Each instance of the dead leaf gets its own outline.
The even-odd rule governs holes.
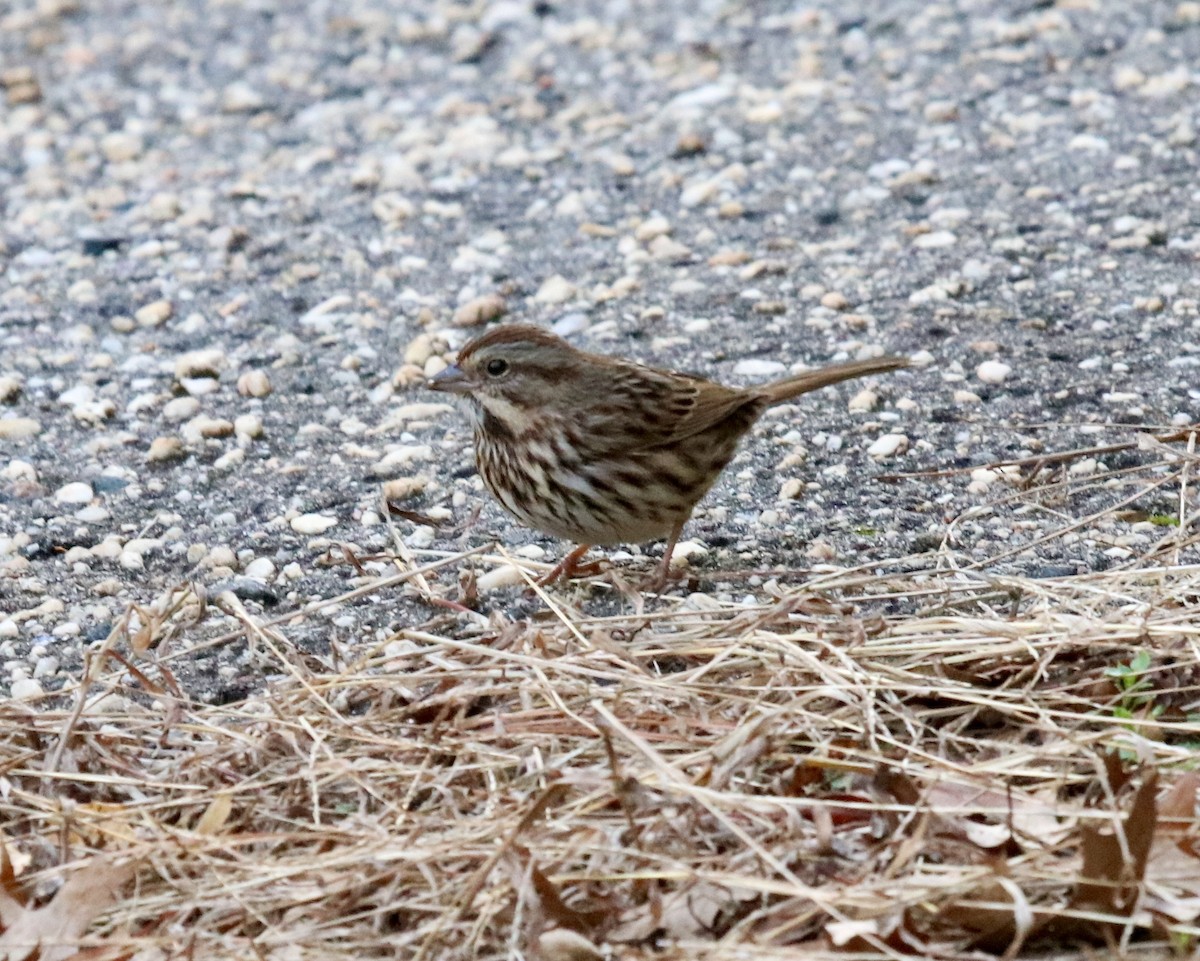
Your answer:
[[[1197,815],[1196,807],[1198,791],[1200,793],[1200,771],[1191,771],[1183,775],[1158,801],[1159,829],[1160,833],[1175,835],[1187,834],[1196,821]]]
[[[1130,810],[1121,827],[1109,832],[1088,823],[1080,824],[1083,864],[1081,876],[1071,901],[1071,907],[1091,909],[1126,917],[1136,901],[1137,885],[1143,878],[1156,827],[1156,798],[1157,772],[1150,770],[1135,794]],[[1127,847],[1132,862],[1127,862],[1123,849]],[[1123,831],[1124,841],[1117,835],[1116,830]]]
[[[611,913],[602,907],[588,910],[579,910],[571,907],[564,902],[553,883],[535,863],[530,863],[529,870],[531,882],[546,917],[563,927],[583,933],[590,933],[599,928]],[[523,849],[518,849],[523,856],[529,853]]]
[[[661,901],[655,898],[625,913],[620,925],[609,936],[609,941],[626,943],[646,940],[661,931],[670,939],[683,939],[705,936],[712,936],[723,913],[732,908],[741,914],[745,905],[758,899],[758,893],[744,888],[732,888],[702,880],[698,880],[677,890],[661,894]]]
[[[40,908],[30,908],[21,903],[6,890],[0,892],[0,917],[13,920],[0,935],[0,961],[64,961],[78,954],[77,942],[95,918],[115,900],[124,884],[133,877],[136,868],[132,862],[117,865],[105,857],[96,857],[70,877],[49,903]]]

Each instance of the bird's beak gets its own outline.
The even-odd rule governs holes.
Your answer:
[[[463,395],[470,394],[472,386],[467,374],[458,365],[451,365],[433,377],[427,384],[429,389]]]

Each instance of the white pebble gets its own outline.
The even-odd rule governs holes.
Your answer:
[[[234,418],[234,431],[238,438],[247,440],[261,437],[263,433],[263,423],[261,417],[256,414],[244,414]]]
[[[0,417],[0,439],[23,440],[35,436],[41,432],[42,426],[39,422],[31,418],[21,417]]]
[[[944,230],[917,235],[913,241],[913,246],[924,249],[930,249],[951,247],[958,243],[958,238],[953,232]]]
[[[427,333],[422,333],[414,337],[405,348],[403,355],[404,363],[423,366],[428,359],[435,354],[435,346],[433,337]]]
[[[778,496],[779,501],[792,500],[800,496],[805,491],[805,483],[799,478],[792,477],[785,480],[781,486]]]
[[[634,235],[639,242],[648,243],[656,238],[671,233],[671,223],[664,217],[660,215],[648,217],[636,229]]]
[[[401,445],[392,449],[373,465],[371,469],[376,476],[387,476],[414,462],[429,460],[433,454],[432,447],[428,445]]]
[[[849,402],[848,409],[853,412],[865,412],[874,410],[878,403],[878,395],[872,390],[868,388],[864,388],[857,393]]]
[[[990,360],[980,363],[976,369],[976,377],[982,382],[990,384],[999,384],[1004,382],[1012,372],[1012,368],[1008,365],[999,361]]]
[[[180,383],[189,396],[196,397],[202,397],[217,392],[220,386],[219,381],[212,377],[198,377],[194,378],[186,377],[180,379]]]
[[[908,449],[909,440],[905,434],[890,433],[883,435],[874,441],[867,450],[867,454],[872,458],[883,459],[902,453]]]
[[[237,559],[233,550],[226,545],[220,545],[212,548],[205,559],[206,564],[211,567],[225,567],[233,569],[237,568]]]
[[[977,468],[971,472],[971,479],[967,489],[969,493],[978,495],[984,493],[994,482],[1000,476],[996,471],[986,468]]]
[[[122,568],[132,571],[140,571],[144,569],[144,562],[140,554],[130,551],[122,551],[118,558],[118,563]]]
[[[52,676],[57,673],[59,666],[59,659],[52,656],[43,656],[38,659],[34,668],[33,677],[38,678]]]
[[[740,376],[764,377],[780,375],[786,371],[786,365],[779,361],[756,359],[745,359],[738,362],[733,369],[734,374]]]
[[[134,318],[139,325],[145,327],[155,327],[160,325],[173,315],[173,305],[167,300],[158,300],[143,306],[135,312]]]
[[[552,304],[564,303],[576,297],[577,287],[560,275],[554,275],[543,282],[534,296],[534,300],[541,303]]]
[[[232,422],[222,418],[215,418],[205,414],[198,414],[182,426],[180,431],[184,439],[192,443],[197,443],[206,438],[214,438],[227,436],[233,433],[234,429]]]
[[[96,557],[105,560],[114,560],[119,557],[122,550],[121,542],[114,535],[110,535],[101,542],[91,548],[92,554]]]
[[[65,406],[73,407],[88,403],[94,400],[94,391],[90,386],[84,385],[79,385],[60,394],[57,399],[58,403]]]
[[[169,422],[180,422],[190,419],[200,410],[200,401],[193,396],[183,396],[170,401],[163,406],[162,416]]]
[[[207,377],[214,378],[218,377],[220,371],[226,365],[226,356],[223,350],[216,348],[209,348],[188,352],[177,358],[174,368],[175,379],[182,381],[188,378]]]
[[[38,476],[36,469],[32,464],[26,461],[13,458],[0,473],[5,480],[26,482],[31,484],[37,482]]]
[[[36,698],[42,696],[44,692],[40,683],[32,678],[22,676],[13,680],[11,687],[11,697],[15,700],[20,700]]]
[[[241,375],[237,382],[237,390],[242,396],[246,396],[259,398],[267,396],[271,393],[272,387],[270,380],[267,374],[261,370],[251,370]]]
[[[270,580],[274,577],[276,569],[274,563],[268,558],[260,557],[248,563],[245,567],[243,572],[246,576],[266,582]]]
[[[477,578],[476,585],[479,591],[486,593],[499,589],[525,583],[519,568],[514,565],[506,564],[486,572]]]
[[[720,188],[719,183],[715,180],[705,180],[686,187],[681,193],[679,203],[684,207],[694,207],[708,202],[716,196]]]
[[[291,519],[290,526],[295,532],[306,535],[319,535],[333,527],[338,523],[337,517],[314,513],[305,513]]]
[[[649,253],[657,259],[672,262],[684,261],[691,256],[690,248],[666,235],[662,235],[655,238],[648,246]]]
[[[687,566],[692,558],[699,558],[707,555],[710,551],[706,546],[698,542],[688,540],[676,544],[670,563],[670,567]]]
[[[94,492],[90,485],[82,482],[71,482],[56,490],[55,498],[59,503],[80,504],[86,504],[94,498]]]
[[[426,525],[420,525],[413,530],[404,540],[407,545],[419,549],[424,549],[430,547],[436,538],[436,531],[433,527]]]

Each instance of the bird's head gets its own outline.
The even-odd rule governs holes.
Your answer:
[[[587,379],[587,357],[558,337],[532,325],[506,325],[491,330],[465,345],[458,355],[456,363],[433,377],[428,385],[431,389],[460,395],[470,399],[476,415],[493,418],[513,433],[524,433],[533,415],[571,406],[579,402],[578,395]]]

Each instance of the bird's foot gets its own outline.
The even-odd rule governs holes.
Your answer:
[[[536,582],[539,586],[545,586],[560,580],[569,580],[576,577],[587,577],[594,576],[604,570],[603,562],[598,560],[585,563],[580,563],[591,545],[581,545],[569,553],[557,565],[544,575],[538,578]]]
[[[687,579],[688,571],[686,567],[670,566],[668,557],[665,562],[658,565],[653,573],[639,584],[639,589],[644,592],[651,593],[660,593],[673,581],[682,581]]]

